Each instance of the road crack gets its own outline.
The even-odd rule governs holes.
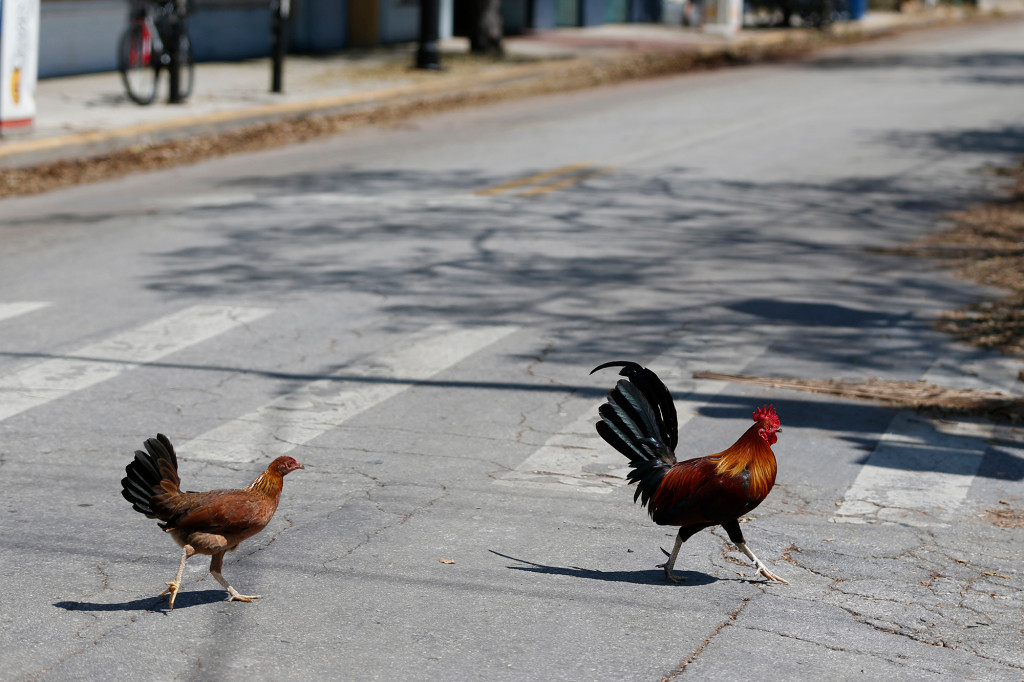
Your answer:
[[[670,682],[678,677],[686,668],[690,664],[702,653],[715,637],[716,637],[728,626],[736,621],[739,615],[747,606],[752,600],[754,596],[750,596],[744,598],[740,605],[728,615],[728,618],[721,623],[706,637],[698,648],[686,659],[682,662],[676,670],[669,675],[662,678],[661,682]]]
[[[379,513],[395,517],[395,521],[381,525],[370,531],[362,533],[363,539],[348,548],[340,555],[329,558],[322,563],[323,570],[330,570],[330,564],[350,555],[380,535],[392,529],[402,526],[417,514],[431,507],[449,495],[449,490],[445,485],[440,483],[435,484],[440,488],[440,493],[405,513],[400,513],[386,509],[384,504],[374,499],[373,492],[389,486],[372,475],[356,471],[355,473],[365,477],[375,484],[364,492],[363,498],[371,504]],[[342,511],[342,507],[328,514],[325,518],[329,519],[335,512]]]

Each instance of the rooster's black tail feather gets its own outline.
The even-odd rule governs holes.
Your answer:
[[[674,452],[678,437],[678,422],[671,394],[654,372],[636,363],[625,361],[613,361],[598,366],[594,371],[609,367],[622,367],[619,373],[624,376],[608,394],[607,402],[598,409],[602,420],[596,424],[597,432],[606,442],[629,459],[632,470],[628,476],[629,483],[639,483],[634,498],[640,498],[646,504],[669,468],[676,463]]]

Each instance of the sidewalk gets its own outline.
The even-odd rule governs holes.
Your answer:
[[[571,28],[505,39],[507,58],[501,63],[469,57],[466,40],[454,39],[442,45],[444,71],[437,73],[411,69],[415,45],[384,47],[369,51],[350,51],[322,57],[288,56],[284,68],[284,94],[269,93],[271,70],[269,58],[235,63],[203,63],[196,65],[194,94],[185,104],[166,105],[166,74],[162,75],[159,99],[152,106],[139,106],[128,100],[117,72],[41,80],[37,89],[37,116],[34,129],[26,135],[0,139],[0,168],[25,167],[56,160],[72,160],[145,144],[222,131],[270,121],[385,106],[409,98],[439,98],[482,88],[499,88],[568,71],[576,64],[608,64],[639,55],[698,54],[707,58],[730,50],[805,45],[821,39],[813,29],[746,30],[733,37],[716,36],[681,27],[650,24],[614,24],[587,28]],[[835,25],[839,35],[876,34],[962,19],[968,15],[947,10],[909,14],[870,13],[860,22]]]

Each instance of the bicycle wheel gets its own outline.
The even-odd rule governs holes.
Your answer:
[[[123,34],[120,42],[118,60],[119,69],[129,98],[141,105],[148,105],[156,98],[159,62],[152,53],[152,42],[142,26],[137,24],[128,28]]]

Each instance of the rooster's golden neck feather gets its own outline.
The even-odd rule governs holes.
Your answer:
[[[766,423],[761,422],[753,424],[730,448],[709,457],[716,463],[715,474],[731,477],[741,476],[745,471],[749,473],[749,497],[753,499],[762,499],[767,496],[774,484],[777,468],[775,457],[762,432]]]

